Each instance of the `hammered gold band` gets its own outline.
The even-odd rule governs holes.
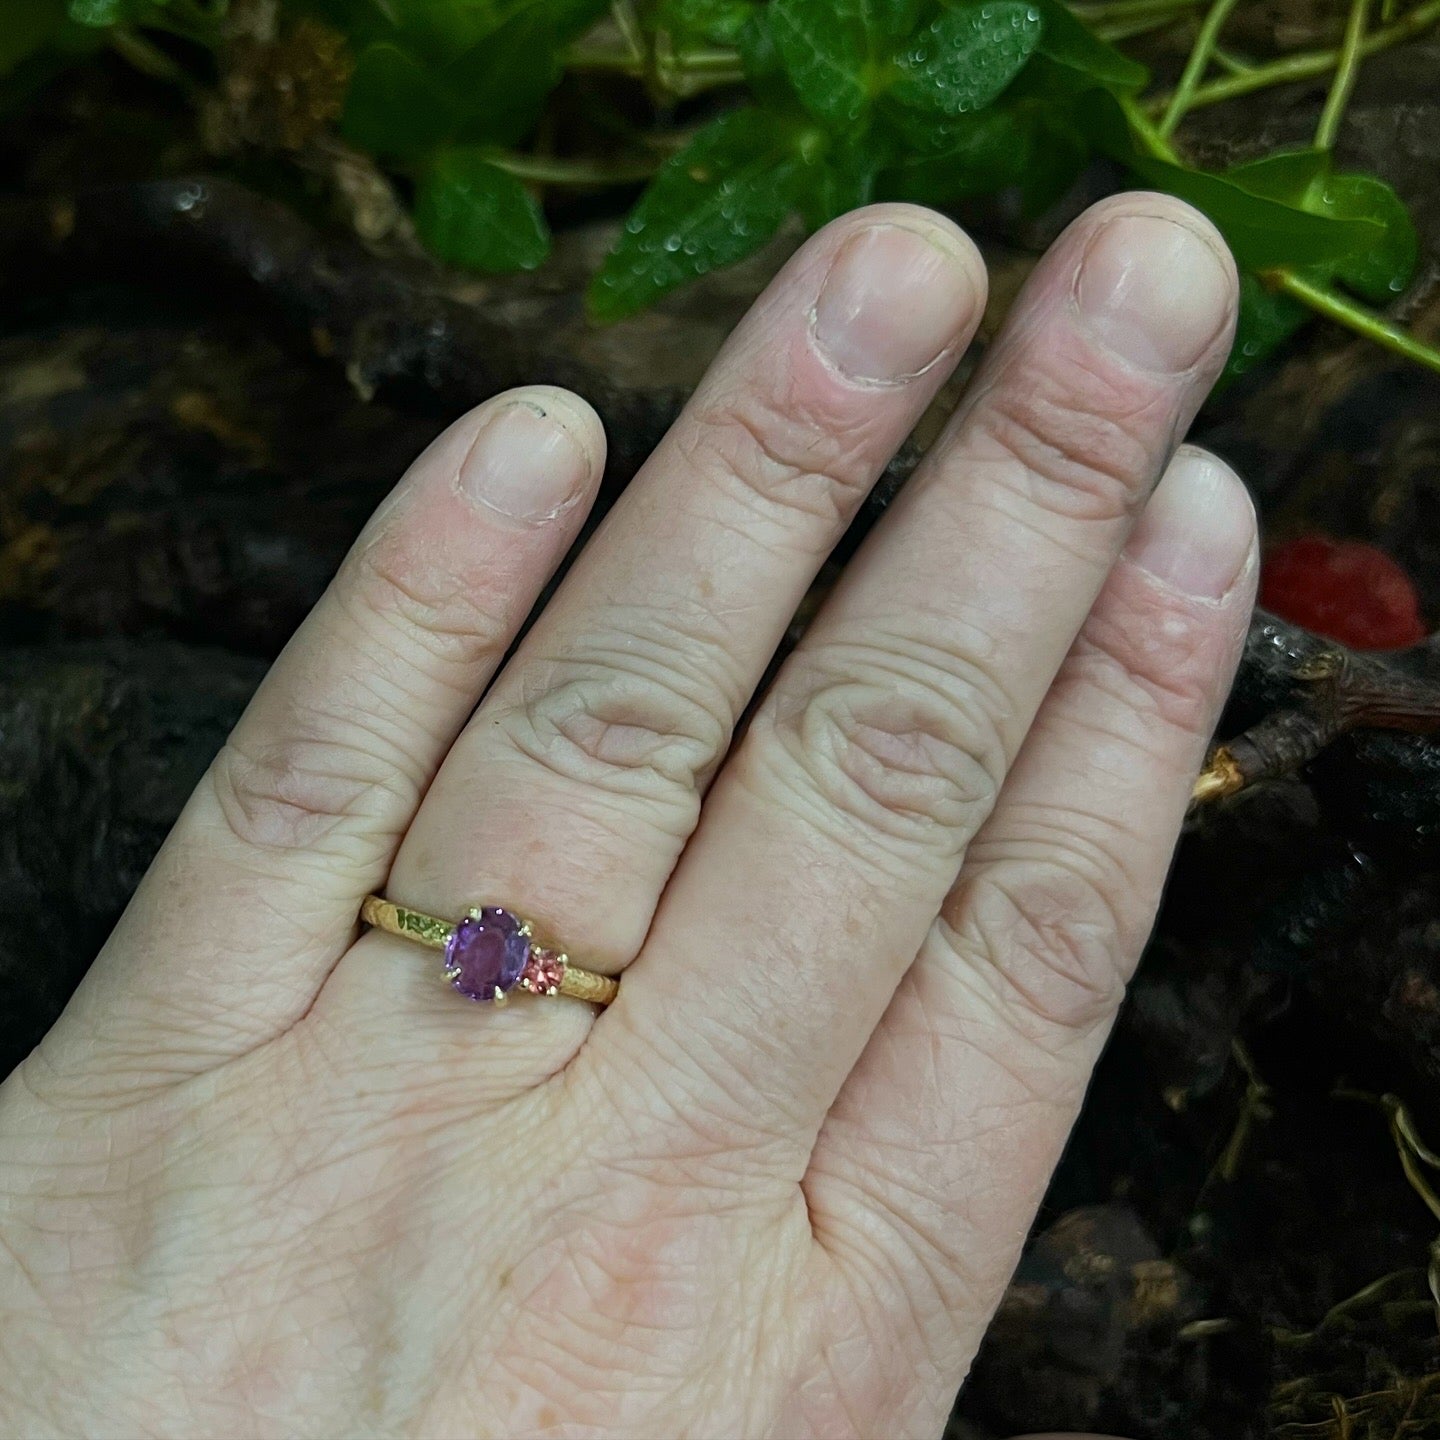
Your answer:
[[[617,997],[619,981],[573,965],[566,954],[537,940],[531,923],[500,907],[473,908],[459,921],[452,922],[401,906],[373,894],[363,901],[359,919],[371,927],[445,953],[447,977],[458,991],[471,999],[503,1003],[513,987],[539,995],[563,995],[605,1007]]]

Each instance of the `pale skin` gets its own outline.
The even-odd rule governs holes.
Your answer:
[[[983,311],[985,275],[975,247],[945,218],[903,205],[856,211],[809,240],[755,306],[507,665],[510,642],[580,526],[604,462],[600,422],[580,397],[540,387],[496,397],[455,423],[412,465],[275,667],[199,788],[90,975],[53,1031],[0,1090],[0,1433],[29,1436],[936,1437],[1006,1283],[1149,930],[1184,809],[1244,637],[1257,569],[1253,514],[1242,484],[1218,460],[1177,444],[1225,357],[1234,320],[1235,271],[1209,224],[1171,198],[1131,193],[1087,212],[1040,263],[942,438],[854,561],[740,735],[734,732],[801,597],[865,493],[964,350]],[[446,986],[435,953],[355,924],[367,891],[443,917],[500,902],[531,918],[587,967],[624,977],[613,1007],[519,995],[502,1008],[470,1003]]]

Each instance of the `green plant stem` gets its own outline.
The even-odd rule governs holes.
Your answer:
[[[1183,117],[1206,69],[1223,25],[1239,0],[1213,0],[1190,53],[1180,80],[1158,125],[1161,135],[1169,136]]]
[[[614,0],[610,7],[613,21],[623,41],[636,63],[643,65],[646,57],[646,47],[643,30],[634,6],[633,0]]]
[[[1109,0],[1109,3],[1088,4],[1078,3],[1070,6],[1076,15],[1091,24],[1125,20],[1161,14],[1168,16],[1177,16],[1199,7],[1201,0]]]
[[[687,95],[709,87],[737,83],[745,77],[737,51],[718,48],[655,56],[655,71],[665,80],[666,88],[674,88],[672,82],[679,79]],[[622,74],[638,80],[651,78],[648,60],[612,46],[577,44],[565,53],[563,60],[564,69],[580,72]]]
[[[201,88],[189,73],[169,55],[153,44],[142,34],[128,28],[117,26],[108,32],[108,42],[111,48],[132,67],[144,74],[177,86],[192,100],[198,96]]]
[[[491,164],[520,180],[545,185],[575,187],[579,188],[641,183],[653,177],[661,162],[638,161],[628,164],[604,164],[583,160],[561,160],[532,155],[507,154],[488,157]]]
[[[1169,27],[1198,8],[1202,0],[1113,0],[1113,3],[1089,4],[1075,4],[1070,7],[1099,37],[1113,43]]]
[[[1339,49],[1297,53],[1200,86],[1189,99],[1189,110],[1221,102],[1276,85],[1310,79],[1331,72],[1340,61]],[[1393,23],[1369,33],[1359,46],[1359,57],[1365,58],[1421,33],[1440,21],[1440,0],[1427,0]],[[1153,114],[1163,113],[1171,97],[1162,94],[1148,104]]]
[[[1117,97],[1134,134],[1144,150],[1154,158],[1173,164],[1184,164],[1178,152],[1149,116],[1138,101],[1129,95]]]
[[[1313,282],[1288,269],[1277,269],[1263,273],[1260,278],[1268,285],[1292,297],[1313,311],[1395,353],[1440,374],[1440,351],[1340,292]],[[1184,164],[1182,158],[1168,139],[1133,98],[1127,97],[1120,101],[1138,144],[1152,157],[1173,164]]]
[[[1187,12],[1181,10],[1165,13],[1157,12],[1147,17],[1141,16],[1124,21],[1091,24],[1091,28],[1098,37],[1112,44],[1143,35],[1166,29],[1176,24]]]
[[[1352,0],[1333,80],[1315,133],[1314,148],[1328,150],[1333,148],[1345,110],[1356,82],[1368,17],[1369,0]]]
[[[1254,63],[1233,54],[1226,49],[1217,45],[1214,49],[1213,58],[1216,64],[1232,75],[1248,73],[1255,68]]]
[[[213,8],[208,8],[191,0],[170,0],[162,9],[154,9],[144,22],[147,26],[163,30],[211,49],[216,48],[222,37],[221,21],[223,12]]]
[[[1278,270],[1261,275],[1263,280],[1322,315],[1394,353],[1440,373],[1440,349],[1430,345],[1360,304],[1324,286],[1318,285],[1288,270]]]
[[[643,74],[643,63],[628,51],[609,46],[578,44],[566,51],[562,58],[564,67],[569,70],[592,72],[614,72],[638,77]]]

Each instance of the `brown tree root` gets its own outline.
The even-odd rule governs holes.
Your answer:
[[[1236,701],[1261,707],[1263,716],[1214,750],[1195,784],[1193,798],[1198,805],[1224,798],[1257,783],[1298,773],[1343,736],[1362,730],[1397,732],[1411,736],[1430,736],[1440,730],[1440,648],[1434,637],[1408,650],[1385,655],[1355,653],[1260,611],[1251,627],[1236,689]],[[1428,747],[1424,750],[1391,749],[1392,758],[1404,769],[1413,767],[1417,784],[1434,780]],[[1405,766],[1406,754],[1413,756],[1413,766]]]

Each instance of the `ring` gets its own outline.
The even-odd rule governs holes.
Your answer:
[[[444,952],[444,972],[454,989],[471,1000],[503,1004],[515,987],[535,995],[564,995],[606,1007],[618,995],[619,981],[572,965],[566,954],[539,941],[530,922],[501,907],[475,907],[457,922],[450,922],[400,906],[373,894],[363,901],[359,919],[372,927]]]

